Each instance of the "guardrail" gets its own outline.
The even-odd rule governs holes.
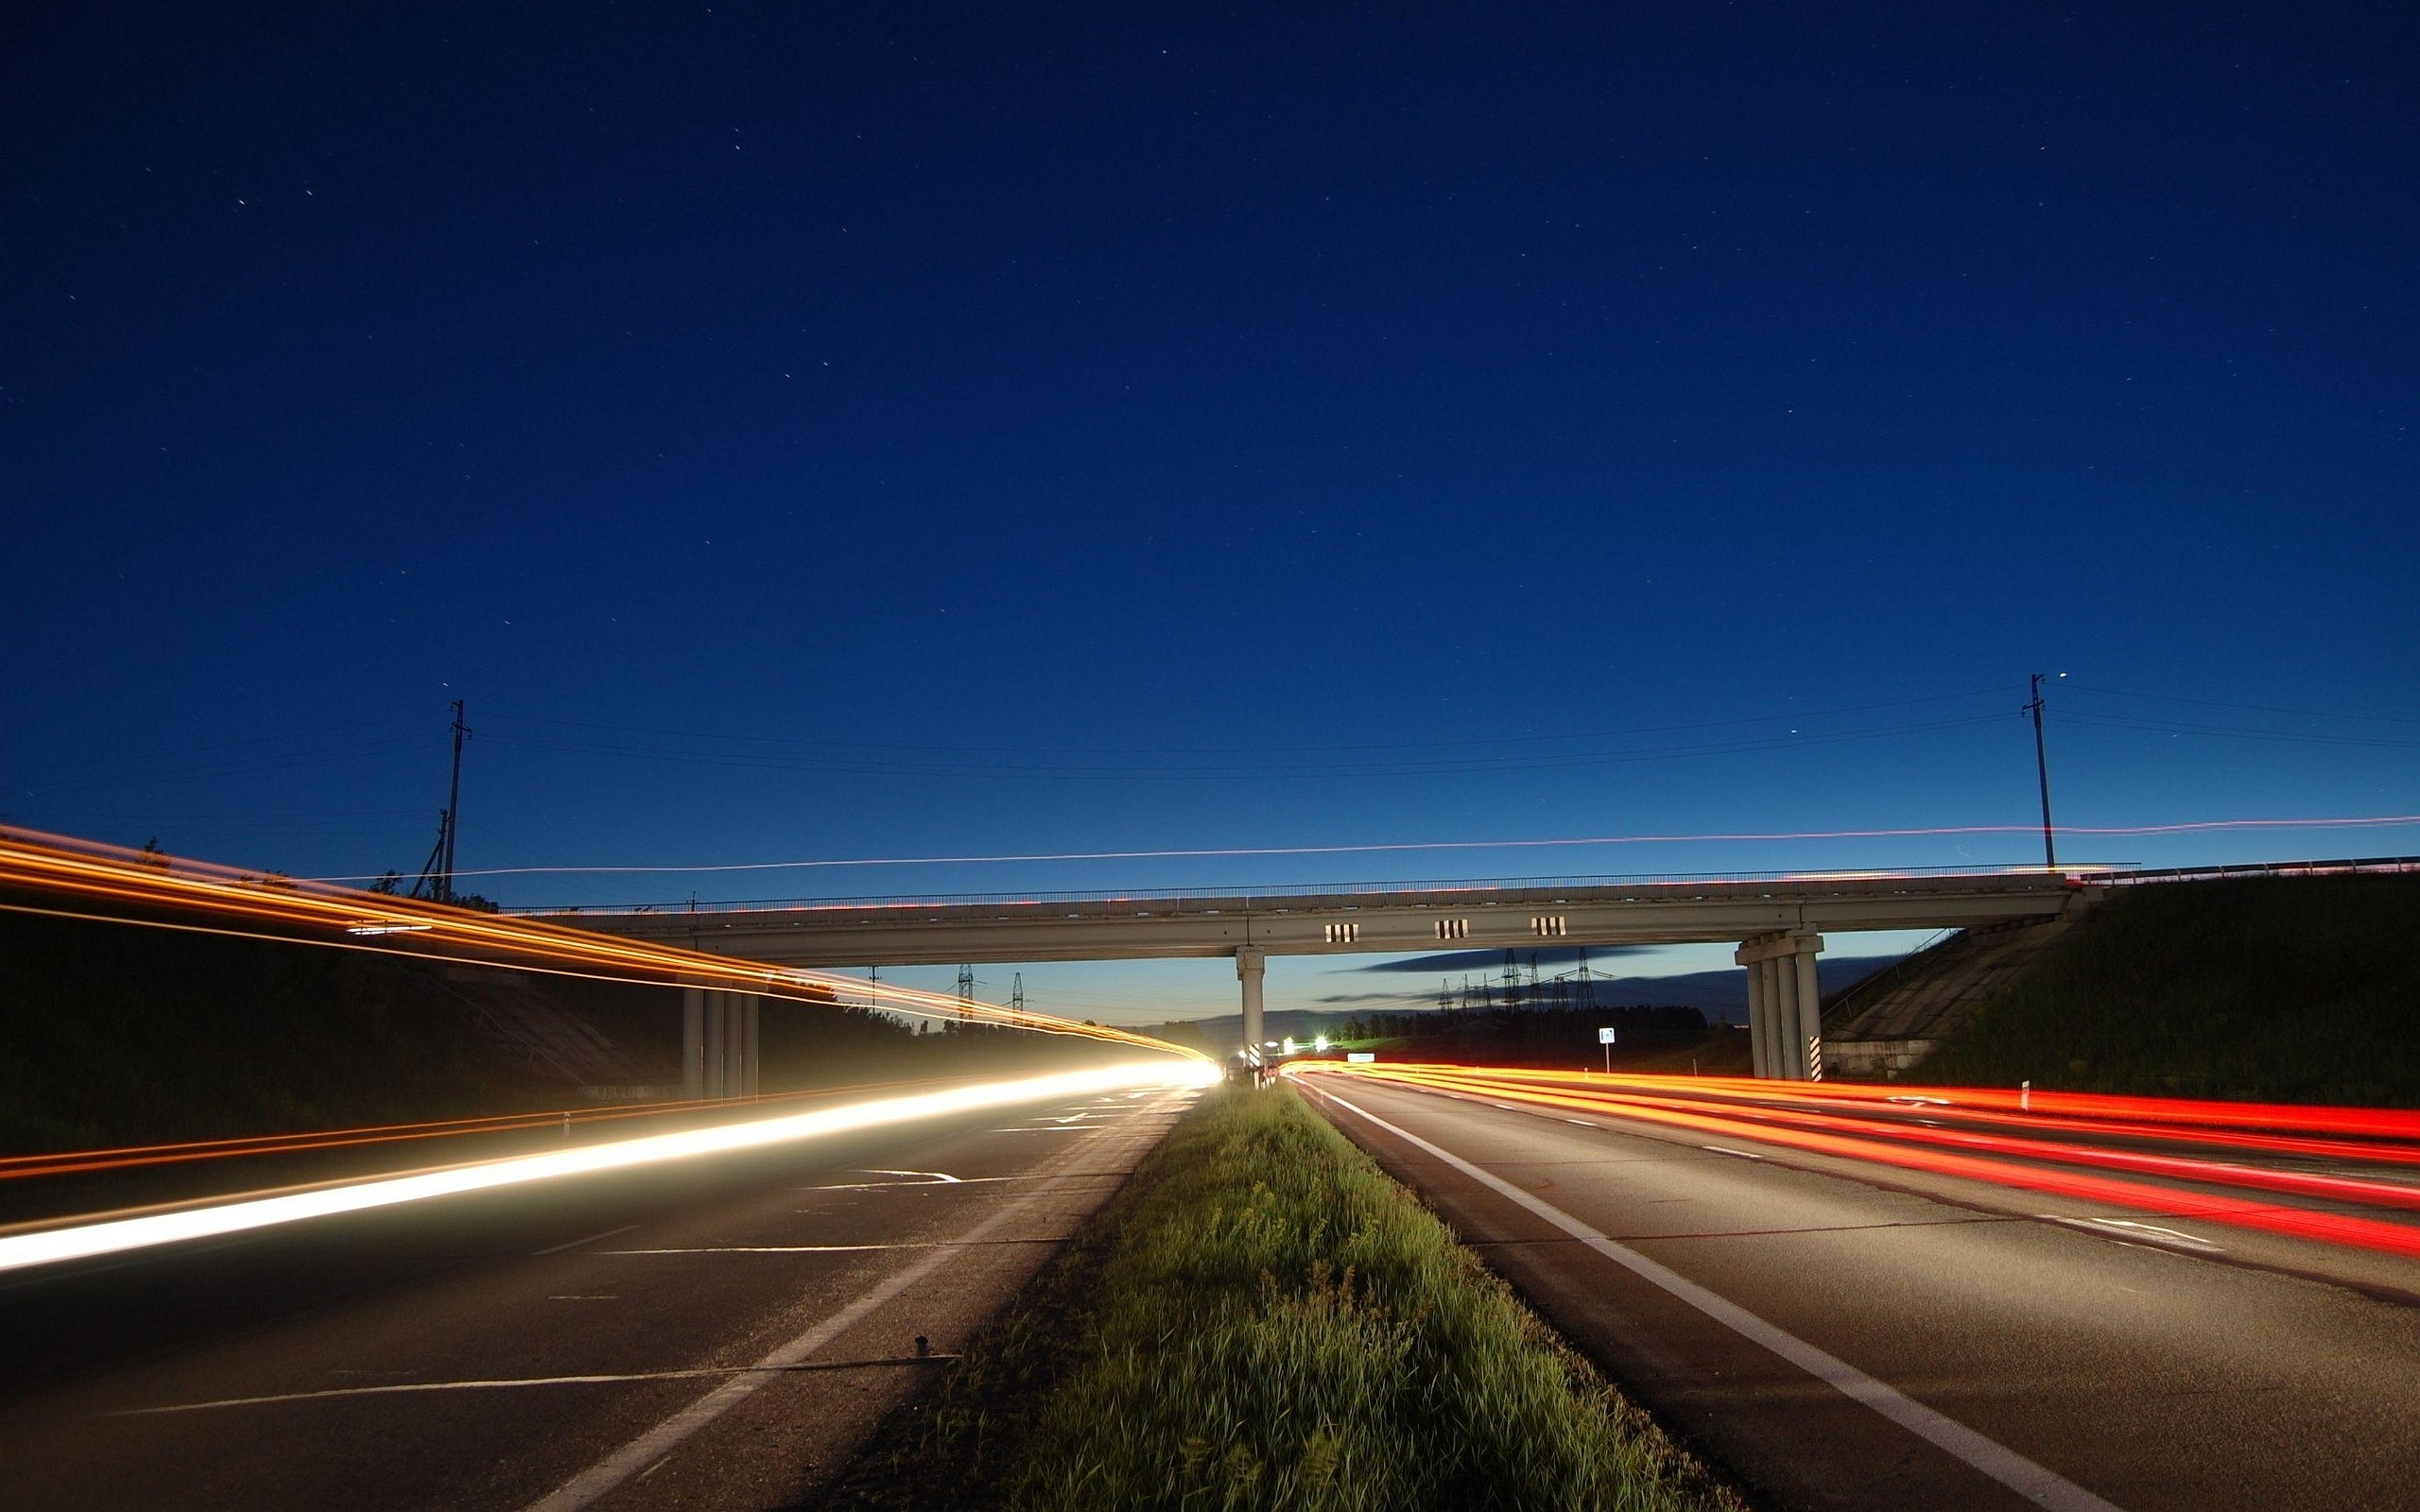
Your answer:
[[[2420,857],[2389,857],[2287,862],[2244,863],[2204,867],[2147,869],[2134,868],[2081,879],[2093,885],[2133,885],[2183,881],[2216,880],[2243,877],[2360,874],[2389,874],[2420,872]]]

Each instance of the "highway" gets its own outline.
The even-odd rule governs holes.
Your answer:
[[[1606,1078],[1330,1067],[1293,1078],[1340,1127],[1431,1201],[1465,1239],[1651,1412],[1737,1479],[1760,1504],[1782,1508],[2289,1509],[2420,1506],[2420,1148],[2407,1139],[2332,1129],[2177,1127],[2014,1107],[1900,1101],[1885,1087],[1843,1102],[1839,1085],[1707,1084],[1623,1099]]]
[[[1193,1094],[1157,1087],[966,1112],[753,1149],[473,1193],[0,1274],[0,1503],[11,1508],[518,1508],[778,1507],[795,1504],[1089,1214],[1159,1139]]]

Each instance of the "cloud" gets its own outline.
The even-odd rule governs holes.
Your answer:
[[[1427,954],[1403,959],[1383,961],[1346,970],[1362,972],[1449,974],[1460,972],[1493,975],[1502,969],[1505,952],[1498,950],[1472,950]],[[1584,954],[1591,962],[1649,953],[1652,946],[1610,946],[1583,947],[1564,945],[1513,950],[1512,954],[1525,969],[1533,959],[1541,968],[1578,963]]]

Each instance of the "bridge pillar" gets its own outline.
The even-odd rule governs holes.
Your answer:
[[[705,1021],[702,1069],[705,1098],[719,1099],[728,1096],[729,1040],[728,994],[718,989],[706,989],[704,993]]]
[[[1797,1035],[1798,1074],[1807,1079],[1823,1080],[1821,995],[1816,958],[1824,944],[1820,936],[1801,936],[1796,937],[1797,948],[1789,965],[1794,969],[1797,980]]]
[[[1246,1065],[1257,1068],[1264,1063],[1264,1000],[1265,953],[1256,947],[1239,947],[1236,954],[1236,971],[1241,987],[1241,1033]]]
[[[1808,1079],[1821,1077],[1821,1004],[1815,959],[1824,944],[1821,935],[1779,931],[1744,941],[1735,954],[1735,961],[1749,971],[1753,1074],[1778,1079]]]
[[[1748,1003],[1748,1025],[1752,1060],[1752,1075],[1761,1078],[1768,1074],[1769,1008],[1765,988],[1765,976],[1760,963],[1750,958],[1750,947],[1744,943],[1735,954],[1735,961],[1745,968]]]
[[[741,1048],[741,1080],[737,1095],[753,1099],[761,1095],[761,997],[749,993],[742,998],[740,1044]]]
[[[1806,1079],[1806,1057],[1798,1048],[1798,972],[1791,971],[1787,955],[1769,955],[1763,966],[1773,981],[1773,1075],[1789,1082]]]
[[[706,1019],[705,989],[696,986],[684,986],[683,989],[683,1009],[682,1097],[693,1101],[706,1097],[706,1073],[705,1034]]]

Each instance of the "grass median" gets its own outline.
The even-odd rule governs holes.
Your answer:
[[[1008,1314],[978,1336],[936,1393],[890,1422],[823,1504],[875,1508],[1735,1508],[1741,1505],[1545,1328],[1421,1203],[1287,1091],[1213,1092]]]

